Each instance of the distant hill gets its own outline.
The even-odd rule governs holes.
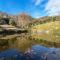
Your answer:
[[[32,17],[26,14],[27,13],[23,13],[17,16],[18,19],[17,20],[17,26],[23,28],[28,28],[28,26],[31,22],[32,21]]]
[[[41,25],[38,21],[38,24],[36,23],[31,26],[31,36],[37,40],[41,41],[39,40],[42,39],[43,41],[47,40],[45,41],[55,42],[60,44],[60,18],[54,17],[56,18],[52,17],[54,18],[52,19],[57,19],[52,21],[50,19],[50,23],[49,21],[43,22]]]
[[[47,16],[43,17],[35,19],[32,20],[32,24],[42,24],[47,22],[56,21],[60,21],[60,16]]]
[[[3,24],[7,22],[7,24],[14,25],[21,28],[29,28],[27,27],[33,25],[42,24],[48,22],[55,21],[59,21],[60,20],[60,16],[47,16],[39,18],[33,18],[26,13],[22,13],[18,15],[10,15],[6,13],[2,12],[0,12],[0,23]],[[3,21],[2,22],[2,20],[3,20]],[[5,21],[5,22],[4,23],[4,21]]]

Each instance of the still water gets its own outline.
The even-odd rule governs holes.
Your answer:
[[[60,45],[59,43],[58,43],[46,41],[35,40],[34,38],[31,38],[30,34],[26,33],[24,33],[20,34],[8,35],[0,36],[0,60],[5,60],[3,59],[7,60],[11,59],[9,60],[59,60],[60,58],[60,47],[59,49]]]

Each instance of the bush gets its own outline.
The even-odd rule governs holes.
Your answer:
[[[10,19],[9,24],[12,25],[16,26],[16,24],[14,20],[12,19]]]

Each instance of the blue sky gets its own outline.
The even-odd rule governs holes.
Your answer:
[[[46,16],[46,15],[54,15],[55,14],[55,15],[58,15],[59,12],[60,12],[59,8],[60,9],[60,6],[59,6],[60,4],[58,6],[58,2],[60,2],[60,0],[57,1],[57,0],[0,0],[0,11],[2,11],[2,12],[6,12],[6,13],[13,14],[13,15],[20,14],[23,12],[27,13],[27,14],[31,15],[32,17],[38,18],[38,17],[41,17],[41,16]],[[54,12],[54,7],[55,7],[55,9],[58,8],[58,10],[55,10],[55,12]],[[57,6],[56,8],[55,6]],[[54,2],[55,2],[55,5]],[[51,6],[51,5],[53,5]],[[56,2],[55,1],[56,1]],[[53,7],[52,7],[53,6]],[[57,12],[58,12],[58,13]]]

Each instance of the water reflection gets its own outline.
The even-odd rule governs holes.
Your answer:
[[[27,51],[29,49],[34,45],[38,45],[37,44],[48,47],[57,47],[55,48],[60,47],[60,44],[59,43],[51,42],[44,40],[40,39],[40,40],[32,38],[31,38],[30,34],[26,33],[21,33],[23,34],[19,34],[9,35],[1,36],[0,39],[0,51],[2,51],[10,48],[14,48],[19,50],[23,52]]]
[[[0,59],[3,60],[60,60],[60,48],[56,48],[58,49],[51,47],[53,48],[49,48],[39,45],[34,45],[29,49],[31,50],[27,49],[29,50],[24,53],[21,52],[16,49],[9,49],[0,53]]]
[[[60,44],[54,42],[50,42],[45,40],[40,39],[40,40],[32,38],[31,38],[30,34],[26,33],[24,33],[20,34],[9,35],[1,36],[0,39],[0,59],[3,60],[10,60],[8,59],[13,60],[60,60],[60,48],[56,48],[59,47],[60,47]]]
[[[35,60],[60,60],[60,48],[53,48],[55,47],[49,48],[39,45],[35,45],[31,47],[30,53],[34,56]]]
[[[5,36],[1,37],[0,40],[1,42],[0,43],[1,45],[0,46],[1,46],[0,51],[3,50],[7,49],[8,48],[4,48],[4,46],[10,48],[15,48],[24,52],[25,51],[29,48],[31,47],[31,42],[29,38],[29,34],[23,34],[25,33],[21,34],[18,34]],[[2,42],[4,44],[1,44]]]

